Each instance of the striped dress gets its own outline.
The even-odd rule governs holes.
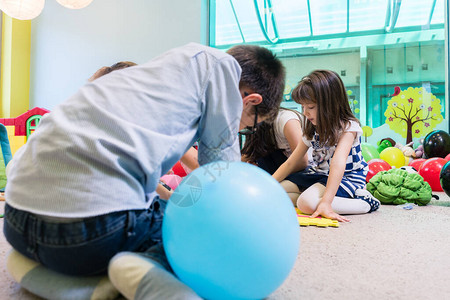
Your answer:
[[[361,140],[362,130],[357,122],[352,121],[344,132],[356,132],[356,136],[349,154],[347,158],[345,171],[339,189],[338,194],[353,198],[355,197],[355,191],[365,187],[366,183],[365,179],[368,171],[367,163],[363,159],[361,148]],[[295,173],[288,177],[287,179],[292,181],[300,186],[301,182],[296,182],[305,176],[310,175],[323,175],[328,177],[330,170],[330,164],[336,148],[336,146],[321,146],[319,142],[319,137],[316,133],[310,141],[304,135],[303,142],[312,149],[312,162],[309,168],[300,172],[304,176],[300,177],[295,175]],[[327,183],[322,181],[317,181],[319,182]]]

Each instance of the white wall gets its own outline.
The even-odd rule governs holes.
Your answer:
[[[341,71],[346,71],[346,75],[341,77],[346,86],[359,86],[360,66],[360,56],[359,52],[345,53],[327,54],[312,56],[302,56],[290,58],[282,58],[283,62],[286,68],[287,78],[287,85],[292,88],[296,86],[303,76],[305,76],[314,70],[321,69],[329,69],[341,74]]]
[[[96,70],[102,66],[109,66],[118,61],[127,60],[142,63],[169,49],[190,42],[197,42],[205,44],[206,38],[205,20],[206,16],[205,0],[94,0],[88,7],[78,10],[71,10],[63,7],[54,0],[47,0],[42,14],[32,21],[31,75],[30,108],[38,106],[52,110],[54,106],[63,101],[77,91]]]

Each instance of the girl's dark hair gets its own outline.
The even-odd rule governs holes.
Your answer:
[[[267,116],[269,119],[274,117],[277,113],[278,109],[283,97],[285,82],[285,69],[281,61],[269,50],[263,47],[254,45],[237,45],[226,51],[237,60],[242,70],[239,88],[246,86],[262,96],[262,102],[258,106],[258,112],[262,116]]]
[[[340,136],[343,131],[349,124],[351,120],[359,123],[358,119],[352,113],[349,103],[345,87],[340,77],[336,72],[328,70],[315,70],[301,80],[292,92],[292,97],[294,101],[300,104],[313,103],[317,105],[317,118],[315,126],[305,118],[304,120],[303,133],[308,139],[312,139],[316,131],[319,136],[320,145],[332,146],[336,145]]]
[[[255,161],[272,153],[279,149],[276,142],[275,133],[273,126],[273,119],[269,119],[259,124],[255,133],[254,134],[245,136],[245,141],[241,151],[241,154],[246,156],[249,160],[255,162]],[[280,110],[287,110],[295,112],[301,121],[300,113],[294,110],[289,109],[281,107],[280,106]]]

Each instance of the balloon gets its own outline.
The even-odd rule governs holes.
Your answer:
[[[425,138],[423,144],[424,151],[426,158],[439,157],[443,158],[450,153],[450,135],[446,132],[442,130],[436,130],[429,133]]]
[[[375,158],[380,158],[379,154],[376,147],[370,144],[366,143],[361,143],[361,147],[362,155],[365,161],[367,162]]]
[[[181,164],[181,163],[179,160],[172,168],[173,173],[181,177],[185,177],[187,174],[187,173]]]
[[[445,159],[436,157],[435,158],[431,158],[425,161],[421,166],[419,170],[419,174],[423,177],[425,181],[429,183],[433,191],[443,191],[443,190],[440,183],[440,173],[442,168],[447,162]]]
[[[395,147],[389,147],[385,149],[380,153],[380,158],[388,163],[393,167],[400,168],[400,167],[405,165],[405,158],[402,151],[399,149]]]
[[[448,161],[450,161],[450,152],[444,159]]]
[[[449,196],[450,196],[450,162],[449,160],[442,168],[440,174],[440,180],[441,186],[444,192]]]
[[[368,181],[379,172],[382,171],[386,171],[392,168],[391,167],[391,166],[385,161],[381,159],[373,159],[368,162],[368,166],[369,170],[367,175],[366,178],[366,182],[370,182]]]
[[[202,297],[208,299],[261,299],[266,297],[279,287],[291,271],[298,254],[300,242],[300,231],[296,213],[291,201],[279,183],[265,171],[250,164],[238,162],[215,162],[203,166],[195,170],[186,177],[171,197],[166,207],[162,230],[164,247],[170,264],[177,276]]]
[[[411,161],[411,162],[407,165],[412,167],[417,171],[418,171],[423,163],[427,160],[423,158],[418,158],[420,159],[415,159]]]

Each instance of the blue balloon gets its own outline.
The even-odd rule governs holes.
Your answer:
[[[177,276],[203,298],[210,299],[258,299],[265,298],[279,287],[289,274],[296,260],[300,244],[300,230],[295,209],[284,189],[267,173],[261,169],[250,164],[239,162],[221,162],[206,164],[190,173],[177,188],[170,199],[166,208],[163,224],[163,242],[169,262]]]

